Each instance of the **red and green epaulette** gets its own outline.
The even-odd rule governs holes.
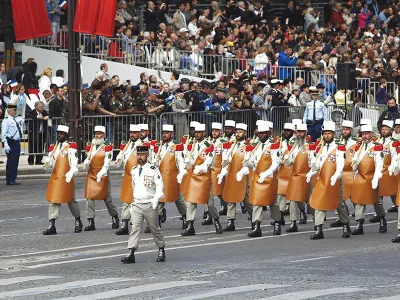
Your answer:
[[[124,141],[121,141],[120,145],[120,149],[122,152],[125,148],[127,144],[127,142],[123,140]]]

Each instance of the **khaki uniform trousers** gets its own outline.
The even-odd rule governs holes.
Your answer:
[[[130,220],[131,216],[130,209],[130,204],[125,203],[121,203],[123,204],[122,206],[121,219],[124,220]]]
[[[181,194],[180,194],[178,199],[174,202],[177,208],[180,215],[185,216],[186,216],[186,211],[187,211],[185,203],[183,199],[183,195]],[[159,202],[157,208],[158,212],[158,216],[160,216],[162,215],[162,211],[165,207],[166,202]]]
[[[374,205],[374,209],[378,218],[380,218],[385,217],[385,211],[383,205],[383,197],[378,196],[378,198],[375,204]],[[365,219],[365,214],[364,216],[366,205],[356,204],[355,207],[355,220],[357,221],[363,219]],[[380,194],[379,185],[378,186],[378,195]]]
[[[274,202],[273,204],[269,206],[271,211],[271,216],[274,221],[279,221],[281,218],[281,212],[280,207],[278,203],[278,197],[276,197]],[[263,206],[252,206],[253,211],[252,212],[252,222],[262,222],[262,218]]]
[[[227,202],[227,219],[230,220],[236,220],[236,203],[231,203]],[[244,205],[250,217],[252,217],[253,213],[253,207],[249,202],[249,185],[247,185],[246,190],[245,198],[244,201]]]
[[[165,245],[164,239],[158,220],[158,213],[157,209],[152,209],[152,203],[131,203],[131,222],[132,226],[128,242],[128,249],[138,249],[142,226],[144,219],[146,221],[153,237],[155,243],[159,248],[163,248]]]
[[[108,180],[108,193],[106,198],[104,201],[108,211],[111,217],[112,216],[113,217],[118,215],[118,212],[115,205],[112,200],[111,191],[111,184],[110,177],[109,175],[107,176]],[[87,217],[88,219],[95,218],[95,202],[100,200],[96,200],[88,199],[86,201],[86,207]]]
[[[49,206],[48,212],[48,216],[49,220],[53,219],[56,220],[59,216],[60,212],[61,204],[56,204],[50,203]],[[76,202],[75,197],[75,195],[74,194],[72,201],[68,203],[68,206],[70,210],[72,215],[76,218],[79,218],[80,216],[80,210],[78,202]]]
[[[218,220],[219,219],[219,215],[218,211],[215,206],[214,199],[214,198],[210,192],[209,198],[207,203],[208,207],[208,210],[210,215],[214,220]],[[187,208],[186,219],[188,221],[194,221],[197,207],[197,205],[196,203],[186,202],[186,210]]]
[[[286,199],[286,195],[284,195],[278,194],[277,197],[277,202],[279,206],[280,211],[283,212],[286,210],[286,205],[288,201]]]

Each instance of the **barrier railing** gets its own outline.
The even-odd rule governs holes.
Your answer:
[[[355,124],[353,125],[358,126],[361,119],[362,118],[370,119],[374,131],[376,132],[377,130],[377,123],[382,113],[387,109],[387,105],[371,104],[358,103],[352,108],[351,115],[351,119]]]

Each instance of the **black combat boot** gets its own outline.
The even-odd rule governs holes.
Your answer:
[[[349,223],[343,225],[343,229],[342,238],[349,238],[351,233],[351,229],[350,228]]]
[[[95,225],[94,218],[88,218],[89,224],[89,225],[84,228],[84,231],[94,231],[95,229]]]
[[[281,226],[279,222],[280,221],[276,221],[274,225],[274,228],[273,235],[281,235]]]
[[[352,231],[351,232],[352,235],[362,235],[363,233],[363,229],[364,219],[359,219],[361,220],[357,220],[357,224],[356,228]]]
[[[76,233],[80,233],[82,231],[83,225],[81,221],[80,217],[76,218],[75,219],[75,227],[74,232]]]
[[[181,219],[182,219],[182,229],[185,229],[183,230],[187,229],[188,225],[187,221],[186,220],[186,215],[183,215]]]
[[[289,212],[290,204],[291,203],[286,203],[286,208],[284,212],[283,210],[282,214],[285,216],[286,215],[290,215],[290,210]]]
[[[290,227],[285,231],[288,232],[298,232],[298,230],[297,226],[296,221],[292,221]]]
[[[218,213],[219,213],[220,216],[225,215],[227,215],[227,204],[224,200],[220,199],[221,204],[221,208]]]
[[[180,234],[183,236],[190,236],[195,235],[194,222],[192,221],[187,221],[188,225],[187,229],[183,232]]]
[[[213,223],[213,221],[209,213],[210,212],[206,212],[206,214],[207,214],[205,219],[202,221],[201,225],[212,225]]]
[[[135,263],[135,257],[134,252],[135,254],[135,249],[131,248],[133,249],[128,249],[130,250],[129,254],[121,259],[121,262],[126,264]]]
[[[161,223],[165,223],[165,222],[167,218],[166,213],[166,211],[165,206],[162,210],[162,215],[161,213],[160,219]]]
[[[214,220],[214,225],[216,230],[216,234],[221,234],[223,233],[223,229],[221,224],[220,223],[219,219],[215,219],[217,220]]]
[[[233,231],[237,230],[235,228],[234,220],[233,219],[229,219],[228,222],[228,223],[225,229],[223,230],[226,231]]]
[[[391,240],[393,241],[391,242],[396,243],[400,243],[400,232],[399,235]]]
[[[369,222],[372,223],[379,223],[381,218],[376,215],[373,216],[373,217],[369,219]]]
[[[285,223],[284,215],[281,211],[281,220],[280,218],[279,223],[282,227],[283,226],[287,223]],[[269,223],[273,226],[275,225],[275,221],[274,220]]]
[[[112,218],[112,229],[118,229],[119,227],[119,219],[118,215],[114,216]]]
[[[311,236],[310,237],[311,241],[312,240],[324,239],[323,231],[322,229],[322,225],[318,225],[315,233]]]
[[[385,218],[386,217],[382,217],[380,220],[380,224],[379,231],[381,233],[386,233],[387,231],[387,222]]]
[[[166,258],[165,250],[163,246],[162,248],[159,248],[158,254],[156,262],[165,262]]]
[[[339,218],[337,219],[333,222],[330,223],[330,227],[341,227],[345,225],[345,224],[341,222]]]
[[[299,224],[307,224],[307,215],[303,209],[301,212],[300,210],[300,217]]]
[[[247,209],[245,205],[245,202],[243,201],[241,202],[240,203],[240,207],[243,214],[246,214],[247,213]]]
[[[248,235],[250,237],[260,237],[262,236],[262,232],[260,227],[261,223],[262,222],[257,222],[253,223],[255,224],[253,231],[249,232]]]
[[[55,219],[51,219],[50,221],[49,219],[50,225],[45,231],[43,231],[44,236],[45,235],[53,235],[57,234],[55,224]]]
[[[122,219],[122,226],[116,231],[116,235],[125,235],[129,234],[128,225],[128,220],[124,219],[123,221]]]
[[[398,212],[398,207],[396,205],[392,205],[388,210],[387,212]]]

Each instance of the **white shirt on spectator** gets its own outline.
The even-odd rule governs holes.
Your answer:
[[[58,77],[53,77],[52,80],[52,84],[56,84],[58,87],[62,87],[60,86],[64,85],[64,78],[57,76]]]
[[[188,24],[189,36],[191,37],[196,36],[196,35],[199,30],[196,23],[191,22]]]
[[[47,90],[51,91],[50,90],[51,81],[49,77],[45,75],[43,75],[40,80],[39,85],[39,97],[41,101],[45,101],[45,99],[43,95],[43,93],[46,89]]]

